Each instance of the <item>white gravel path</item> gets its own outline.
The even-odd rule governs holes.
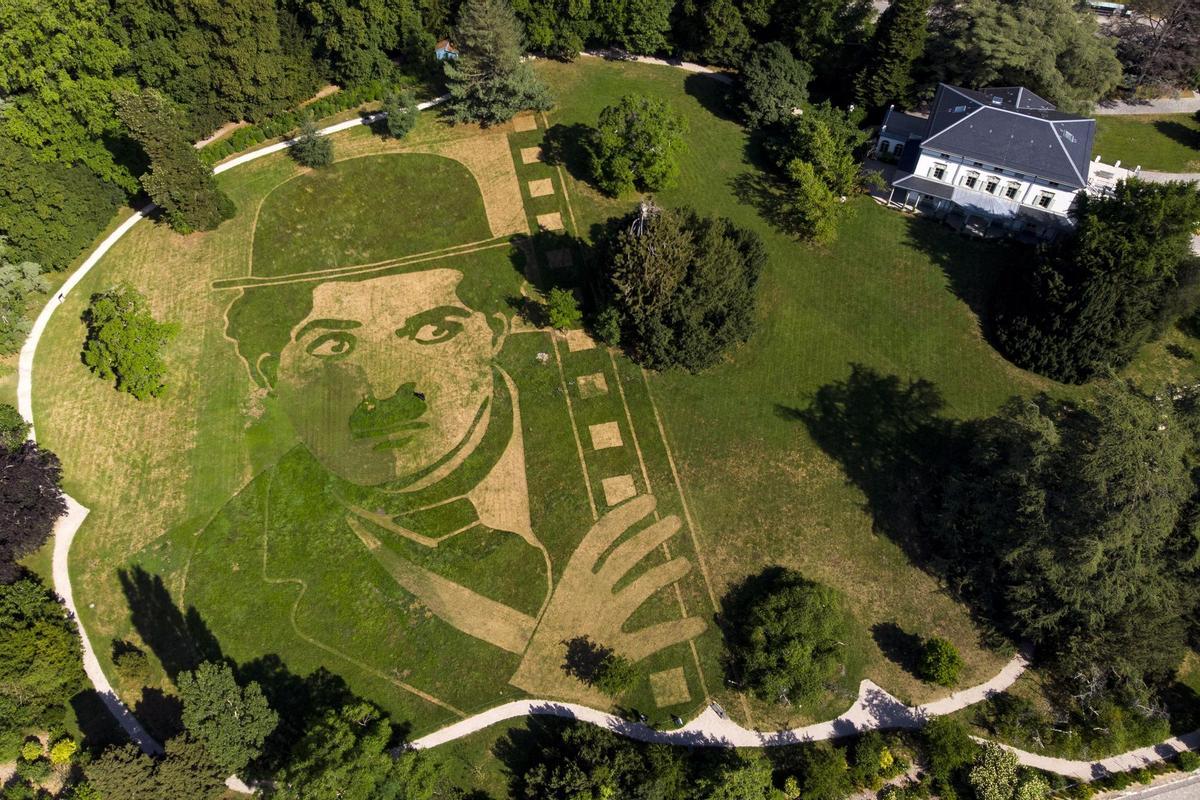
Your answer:
[[[1192,97],[1160,98],[1143,102],[1128,103],[1122,102],[1100,103],[1092,112],[1096,115],[1150,115],[1188,113],[1193,113],[1200,109],[1200,95],[1193,95]]]

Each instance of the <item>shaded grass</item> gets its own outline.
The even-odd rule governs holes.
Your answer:
[[[1111,164],[1120,159],[1123,166],[1131,169],[1138,165],[1150,170],[1174,172],[1200,172],[1200,122],[1191,114],[1167,115],[1098,115],[1094,153],[1100,156],[1103,162]]]

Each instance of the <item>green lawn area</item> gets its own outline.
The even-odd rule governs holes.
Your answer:
[[[629,490],[657,497],[655,512],[609,544],[628,545],[638,525],[678,516],[680,528],[610,586],[573,589],[559,627],[620,637],[645,625],[696,619],[703,632],[649,652],[622,706],[641,708],[657,720],[694,714],[711,696],[743,722],[763,727],[825,720],[848,707],[863,676],[910,702],[942,696],[884,653],[896,635],[949,637],[966,659],[964,685],[990,678],[1008,656],[985,649],[969,614],[871,518],[871,497],[821,445],[840,432],[812,429],[804,412],[820,388],[845,380],[854,364],[899,381],[929,380],[950,417],[986,415],[1012,394],[1080,394],[1012,367],[982,337],[978,314],[999,271],[1022,267],[1025,251],[957,237],[941,227],[858,200],[838,242],[825,250],[799,244],[769,226],[748,189],[754,144],[724,110],[722,84],[663,67],[583,59],[536,64],[560,101],[536,129],[506,134],[515,173],[479,173],[481,132],[424,115],[409,139],[387,142],[360,128],[334,139],[340,161],[327,171],[304,171],[280,154],[219,176],[240,212],[215,232],[181,237],[158,225],[139,224],[62,305],[38,350],[34,401],[40,438],[63,458],[66,489],[92,510],[70,554],[80,614],[119,690],[135,706],[153,695],[111,673],[110,644],[125,638],[153,651],[164,672],[152,690],[170,690],[169,675],[216,651],[241,663],[277,659],[288,673],[333,670],[417,733],[528,692],[606,705],[537,648],[562,645],[529,637],[527,619],[551,619],[556,588],[590,527]],[[553,134],[569,141],[625,92],[662,97],[687,118],[690,130],[680,183],[656,199],[727,217],[760,233],[771,257],[761,286],[760,331],[722,364],[703,375],[647,374],[623,358],[533,328],[517,314],[530,242],[489,241],[505,201],[532,226],[546,214],[561,214],[568,233],[588,238],[596,225],[633,208],[639,197],[604,198],[582,183],[575,164],[525,163],[520,153]],[[715,615],[728,588],[775,563],[840,589],[860,627],[847,644],[845,675],[816,703],[787,709],[748,701],[725,684]],[[141,404],[89,376],[79,359],[85,298],[119,280],[143,290],[156,314],[183,326],[167,353],[171,388],[160,400]],[[1166,343],[1188,350],[1196,343],[1174,330],[1129,370],[1141,382],[1196,378],[1195,362],[1169,353]],[[618,619],[604,590],[630,589],[650,568],[676,569],[687,571]],[[542,283],[578,280],[546,257],[560,248],[583,252],[567,235],[533,237]],[[533,197],[531,181],[547,181],[555,191]],[[458,248],[424,262],[422,252]]]
[[[1200,122],[1191,114],[1168,115],[1101,115],[1097,117],[1096,139],[1093,151],[1105,163],[1112,164],[1119,159],[1123,166],[1131,169],[1139,165],[1148,170],[1175,172],[1200,172]]]

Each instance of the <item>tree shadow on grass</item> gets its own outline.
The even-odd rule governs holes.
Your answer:
[[[205,661],[223,661],[232,667],[239,683],[257,682],[269,704],[280,716],[279,724],[266,742],[262,755],[247,771],[247,778],[269,777],[287,762],[293,745],[326,713],[355,701],[356,697],[343,678],[321,667],[304,676],[294,673],[277,654],[268,654],[240,664],[224,657],[218,641],[195,607],[180,611],[161,578],[135,565],[131,570],[119,570],[119,577],[131,610],[133,623],[140,637],[155,654],[172,680],[182,671],[194,669]],[[177,697],[147,688],[134,713],[160,741],[181,731],[181,708]],[[394,745],[403,744],[412,730],[407,721],[393,725]]]
[[[130,570],[118,569],[118,577],[131,612],[132,621],[141,638],[154,653],[173,682],[180,672],[192,670],[205,661],[221,661],[222,653],[216,638],[196,610],[190,606],[186,613],[180,610],[171,597],[160,576],[152,575],[136,564]]]
[[[913,676],[918,676],[920,662],[922,651],[922,640],[919,635],[905,631],[895,621],[878,623],[871,627],[872,636],[884,656]]]
[[[981,331],[989,342],[993,341],[991,320],[994,300],[1005,270],[1026,268],[1036,258],[1037,248],[1009,240],[983,242],[971,239],[954,231],[932,219],[914,216],[906,219],[906,228],[903,246],[920,253],[940,269],[946,277],[951,291],[970,308],[979,321]]]
[[[1195,128],[1173,120],[1158,120],[1153,123],[1154,128],[1161,134],[1186,147],[1197,151],[1193,160],[1200,162],[1200,129]]]
[[[704,109],[719,119],[736,122],[741,120],[731,101],[737,89],[734,85],[711,74],[699,73],[692,73],[685,78],[684,85],[685,93],[697,100]]]
[[[563,671],[584,683],[591,685],[597,680],[600,670],[606,659],[614,653],[612,649],[601,645],[593,641],[588,636],[579,636],[563,642],[566,646],[566,655],[562,667]]]
[[[588,125],[581,123],[564,124],[559,122],[546,130],[541,146],[543,163],[553,166],[562,166],[574,179],[586,182],[590,177],[587,151],[584,144],[593,129]]]
[[[98,752],[111,745],[122,745],[129,741],[128,737],[117,721],[112,715],[98,693],[93,689],[89,688],[74,695],[69,702],[78,727],[82,735],[80,745],[83,749],[93,752]]]
[[[730,188],[739,202],[754,208],[761,217],[779,232],[792,237],[799,237],[801,233],[801,222],[795,212],[789,194],[789,187],[783,180],[763,172],[749,171],[734,176],[729,183]]]

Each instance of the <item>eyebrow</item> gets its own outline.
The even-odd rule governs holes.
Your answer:
[[[357,321],[329,318],[322,318],[309,321],[293,335],[293,341],[298,340],[311,329],[316,328],[338,330],[347,330],[361,327],[362,323]]]

